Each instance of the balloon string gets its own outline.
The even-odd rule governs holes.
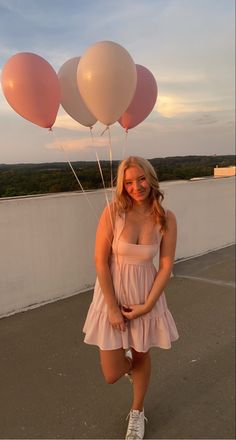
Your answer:
[[[77,175],[69,159],[68,158],[66,153],[63,147],[64,146],[60,146],[65,155],[67,159],[67,161],[77,181],[87,201],[90,207],[95,214],[95,215],[98,221],[98,217],[97,214],[86,193]]]
[[[123,160],[127,149],[128,139],[128,129],[126,129],[125,132],[125,138],[123,146],[122,155],[122,160]]]
[[[62,145],[60,145],[61,150],[63,151],[66,157],[68,163],[79,185],[88,202],[90,207],[95,214],[97,221],[99,221],[99,218],[95,210],[88,197],[76,173],[75,172],[73,167]],[[106,195],[107,204],[108,206],[110,219],[113,233],[114,233],[112,217],[111,216],[110,206]],[[110,245],[112,244],[110,238],[107,236],[105,236],[106,240],[108,241]]]
[[[118,252],[118,247],[117,249],[118,241],[116,245],[115,255],[117,263],[118,270],[120,277],[120,287],[118,292],[117,293],[118,297],[118,301],[121,306],[125,304],[121,304],[121,290],[123,291],[123,295],[126,303],[126,305],[128,305],[127,296],[123,283],[121,269]],[[109,149],[110,167],[111,181],[112,199],[112,201],[114,196],[113,191],[113,183],[112,162],[112,152],[111,139],[111,135],[109,126],[107,126],[105,130],[102,132],[101,137],[108,129],[109,139]],[[114,225],[113,224],[111,211],[109,203],[108,205],[109,213],[113,233],[113,237],[115,237]],[[101,166],[99,160],[97,153],[96,153],[100,171],[102,177],[103,183],[104,181]],[[114,213],[115,205],[114,203],[111,205],[113,209],[113,219],[114,217]],[[108,202],[107,195],[106,196],[107,204]],[[105,182],[104,184],[104,189],[105,187]],[[105,195],[106,193],[106,188],[105,190]]]
[[[110,211],[110,206],[107,194],[107,190],[105,184],[103,173],[101,166],[99,157],[97,151],[95,151],[96,158],[99,169],[100,174],[104,190],[105,194],[106,201],[107,207],[108,207],[110,216],[111,216]],[[94,137],[92,133],[92,131],[90,131],[91,133],[92,143],[94,146]],[[106,127],[106,128],[101,135],[102,136],[109,127]]]
[[[129,306],[129,303],[126,291],[124,286],[121,268],[120,259],[119,261],[118,247],[120,236],[120,235],[116,238],[117,242],[116,245],[115,254],[118,270],[119,274],[120,282],[119,292],[117,292],[118,296],[118,300],[120,305],[122,306],[127,305],[125,306]],[[123,161],[124,157],[127,145],[128,129],[126,129],[125,132],[125,141],[123,145],[122,155],[122,159]],[[125,303],[122,304],[121,301],[121,291],[123,294],[123,296]]]
[[[97,153],[96,151],[96,156],[98,165],[99,167],[101,177],[103,184],[103,188],[104,186],[106,200],[109,213],[110,222],[112,227],[113,237],[115,237],[115,226],[113,221],[114,215],[114,211],[115,207],[114,202],[111,206],[109,203],[106,190],[103,174],[99,158]],[[123,295],[126,303],[126,305],[128,305],[127,294],[126,294],[123,282],[120,263],[119,259],[118,250],[117,248],[118,242],[117,243],[115,253],[120,280],[120,287],[118,293],[117,291],[118,298],[118,302],[122,307],[121,300],[121,290],[123,291]],[[104,130],[103,134],[108,128],[109,136],[109,140],[110,150],[111,152],[111,140],[109,127],[108,127]],[[106,238],[111,246],[112,246],[112,244],[111,240],[107,237]],[[112,175],[111,173],[112,187],[112,191],[113,189],[113,180]],[[111,207],[112,205],[113,211],[113,217],[112,219]],[[110,154],[111,162],[112,164],[112,151]]]
[[[99,220],[97,214],[88,197],[71,163],[63,146],[60,143],[60,148],[63,152],[70,167],[87,201],[89,205],[96,217],[97,221]],[[97,163],[98,163],[101,176],[105,192],[105,195],[108,208],[111,225],[112,227],[113,235],[114,237],[114,226],[112,218],[110,206],[107,195],[106,190],[103,174],[99,158],[97,153],[96,152],[97,159]],[[112,242],[110,238],[106,235],[105,234],[105,238],[108,242],[110,246],[112,246]],[[49,132],[56,138],[54,131],[50,127]],[[90,131],[92,138],[92,143],[94,143],[94,138],[90,127]],[[120,272],[120,279],[121,277],[121,273],[120,268],[118,262],[118,268]],[[124,291],[123,285],[122,287],[123,291]]]
[[[107,127],[102,131],[101,136],[103,136],[106,131],[109,130],[109,126],[105,126]]]
[[[112,155],[111,138],[110,127],[108,126],[102,131],[101,136],[103,136],[106,131],[108,131],[109,145],[109,152],[110,168],[110,177],[111,183],[112,197],[113,199],[113,181],[112,164]]]
[[[96,157],[100,173],[102,181],[105,194],[106,202],[109,213],[110,220],[112,228],[113,234],[114,234],[113,220],[112,219],[111,209],[107,194],[107,190],[105,184],[104,178],[101,166],[99,156],[98,158],[98,154],[96,151]]]
[[[107,191],[106,190],[104,178],[100,162],[97,151],[95,154],[96,154],[96,157],[100,173],[102,181],[103,187],[105,191],[105,195],[107,203],[108,203]]]
[[[110,167],[110,175],[111,183],[112,195],[112,199],[113,197],[113,169],[112,171],[113,157],[112,153],[111,136],[110,129],[108,126],[108,130],[109,146],[109,151]]]
[[[94,136],[92,131],[93,129],[92,125],[91,127],[88,128],[90,128],[90,132],[92,144],[94,144]]]
[[[99,221],[97,214],[94,209],[94,208],[89,200],[85,191],[71,163],[63,146],[60,144],[60,148],[63,152],[70,167],[83,193],[87,200],[90,207],[95,214],[95,216]],[[114,223],[112,217],[110,206],[109,202],[105,185],[104,178],[99,158],[97,152],[96,153],[97,161],[105,193],[105,196],[108,209],[109,213],[110,222],[112,227],[113,235],[114,237]],[[117,250],[115,253],[117,261],[118,269],[120,276],[120,281],[121,287],[126,304],[127,306],[128,304],[127,297],[123,283],[122,277],[121,274],[121,270],[118,252],[117,254]],[[109,244],[112,246],[112,242],[110,238],[109,238],[106,234],[105,237]],[[94,137],[93,137],[91,129],[90,128],[90,132],[92,137],[92,141],[94,144]],[[50,131],[54,136],[56,138],[54,131],[51,128]],[[119,296],[118,302],[119,300],[120,305],[122,305],[120,299],[120,293],[119,291],[118,298]]]
[[[95,215],[97,220],[98,220],[98,216],[86,193],[75,171],[72,165],[64,148],[60,143],[59,146],[61,150],[64,154],[67,161],[78,183],[80,188],[88,203],[90,207]],[[56,140],[56,138],[55,134],[53,130],[50,130],[54,136]]]
[[[114,196],[113,183],[113,179],[112,162],[112,155],[111,138],[110,128],[109,126],[105,126],[107,127],[102,131],[101,136],[103,136],[106,131],[108,131],[109,143],[109,151],[110,169],[110,177],[111,185],[112,199],[113,201]],[[110,204],[109,206],[109,211],[110,209]],[[112,206],[113,208],[113,203]]]
[[[113,233],[114,233],[113,224],[111,213],[111,211],[110,204],[108,199],[107,192],[106,188],[103,174],[100,162],[98,155],[98,154],[95,149],[95,152],[96,158],[100,173],[103,186],[105,195],[106,203],[109,213],[109,215],[111,223]],[[92,131],[92,127],[90,127],[91,139],[93,147],[94,145],[94,137]],[[106,128],[101,135],[103,135],[108,128],[107,126]],[[111,245],[111,243],[110,240],[107,237],[107,239]]]
[[[110,167],[110,171],[111,187],[112,197],[112,201],[114,201],[114,193],[113,176],[113,156],[112,151],[111,134],[110,129],[108,126],[108,131],[109,145],[109,149]],[[114,203],[113,202],[112,207],[114,207]],[[114,212],[113,213],[114,215]]]

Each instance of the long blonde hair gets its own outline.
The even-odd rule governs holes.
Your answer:
[[[146,179],[150,186],[149,202],[152,214],[155,221],[160,223],[163,233],[166,229],[166,214],[164,209],[161,204],[164,198],[162,191],[160,189],[158,179],[155,171],[153,167],[149,161],[141,157],[135,156],[131,156],[121,162],[118,168],[117,178],[116,195],[116,205],[118,213],[126,212],[132,209],[133,205],[133,200],[128,194],[125,188],[124,184],[124,180],[125,172],[128,168],[133,167],[140,167],[144,172]]]

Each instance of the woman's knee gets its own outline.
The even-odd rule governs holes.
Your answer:
[[[125,364],[126,361],[124,355],[124,350],[122,349],[117,349],[119,350],[105,351],[100,350],[101,367],[105,380],[108,384],[112,384],[114,383],[124,374]]]
[[[103,375],[105,380],[107,384],[113,384],[119,380],[121,376],[120,371],[119,373],[117,372],[111,372],[103,371]]]

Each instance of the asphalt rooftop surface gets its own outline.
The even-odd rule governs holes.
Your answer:
[[[83,343],[82,327],[93,293],[87,292],[34,309],[0,319],[0,439],[124,439],[127,424],[126,417],[130,409],[132,386],[124,376],[114,385],[106,384],[101,374],[97,348]],[[153,367],[150,387],[146,398],[145,411],[147,420],[145,439],[235,439],[234,422],[234,384],[235,374],[234,337],[235,333],[234,318],[235,248],[231,246],[205,255],[175,264],[174,271],[175,276],[171,279],[166,290],[167,300],[180,334],[180,339],[174,343],[171,350],[151,349]]]

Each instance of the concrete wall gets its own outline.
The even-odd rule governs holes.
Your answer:
[[[105,203],[104,191],[100,190],[92,192],[86,192],[86,196],[80,193],[65,193],[33,197],[0,199],[0,316],[5,316],[12,313],[75,294],[93,286],[95,278],[93,255],[94,243],[97,219]],[[176,259],[186,258],[232,244],[235,239],[234,223],[235,219],[235,178],[231,177],[223,179],[207,179],[195,181],[164,182],[161,186],[165,194],[165,206],[173,210],[177,216],[178,226],[178,241]]]
[[[203,253],[229,245],[235,242],[235,177],[220,179],[206,179],[191,181],[170,182],[162,187],[166,196],[165,201],[166,206],[170,207],[176,214],[178,225],[178,238],[176,254],[176,259],[181,259],[199,255]]]

